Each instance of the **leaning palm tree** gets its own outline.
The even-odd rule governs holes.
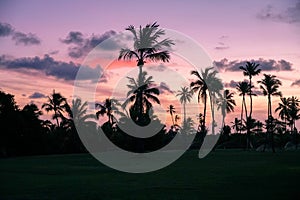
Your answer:
[[[282,84],[280,80],[275,77],[277,76],[264,74],[264,78],[260,81],[257,82],[260,84],[260,88],[262,89],[264,95],[268,97],[268,118],[272,117],[272,105],[271,96],[282,96],[282,94],[279,90],[278,92],[279,85],[280,87]]]
[[[173,128],[175,125],[175,124],[173,116],[176,111],[175,112],[175,107],[173,105],[169,105],[168,109],[167,110],[168,114],[169,112],[172,120]]]
[[[176,95],[177,96],[181,97],[180,98],[179,101],[180,99],[181,104],[183,104],[184,111],[183,115],[184,113],[184,121],[183,123],[187,122],[186,121],[186,103],[191,101],[192,97],[192,91],[187,87],[185,86],[180,88],[182,89],[178,91]]]
[[[61,118],[61,120],[65,119],[63,113],[70,109],[66,99],[60,93],[56,93],[54,89],[53,92],[49,97],[48,95],[48,102],[43,104],[42,107],[44,109],[48,112],[47,113],[50,111],[53,111],[54,113],[52,117],[52,118],[56,120],[57,126],[57,127],[61,126],[59,124],[59,118]]]
[[[279,113],[278,114],[281,120],[284,120],[284,128],[285,132],[287,131],[286,124],[287,126],[287,121],[289,117],[289,102],[287,98],[284,97],[279,99],[281,99],[281,101],[278,105],[278,106],[275,110],[275,112],[279,111]]]
[[[169,62],[170,56],[168,51],[162,49],[166,48],[170,48],[174,43],[173,41],[167,38],[159,41],[159,38],[165,34],[164,30],[159,28],[159,26],[156,22],[152,24],[148,24],[144,27],[140,26],[137,30],[133,25],[131,25],[125,29],[132,33],[133,37],[133,49],[125,48],[121,48],[119,55],[118,60],[122,59],[127,60],[136,59],[139,70],[139,77],[143,76],[142,75],[142,69],[146,61],[156,61]]]
[[[245,111],[246,119],[248,115],[247,114],[247,108],[245,98],[246,95],[250,93],[250,86],[248,82],[244,81],[243,82],[239,82],[236,87],[237,91],[239,92],[239,96],[242,96],[242,104],[241,115],[240,119],[242,123],[243,119],[243,115],[244,109]]]
[[[234,94],[230,92],[230,91],[226,89],[225,91],[224,89],[224,93],[222,98],[218,99],[217,104],[218,102],[218,110],[221,109],[222,115],[222,127],[226,126],[225,125],[225,118],[227,113],[234,112],[234,106],[236,106],[235,99],[234,101],[233,96]]]
[[[261,69],[258,69],[259,66],[260,65],[253,62],[247,62],[245,66],[244,68],[244,66],[240,66],[240,69],[244,71],[243,72],[244,76],[248,76],[249,78],[249,82],[250,88],[249,92],[250,100],[250,111],[249,116],[251,119],[252,115],[252,105],[253,107],[252,98],[252,77],[258,75],[261,71]]]

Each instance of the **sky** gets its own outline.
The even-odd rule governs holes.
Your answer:
[[[288,97],[294,95],[300,97],[300,52],[300,0],[260,0],[246,1],[230,0],[198,1],[194,0],[180,1],[162,1],[156,0],[150,1],[72,1],[68,0],[62,1],[16,1],[0,0],[0,89],[8,93],[14,94],[17,102],[21,107],[31,102],[41,106],[53,89],[71,100],[73,95],[74,81],[79,68],[82,64],[88,72],[96,75],[101,71],[105,75],[98,81],[96,100],[101,102],[113,92],[112,85],[126,81],[128,73],[134,75],[136,68],[134,63],[126,62],[115,62],[104,72],[105,67],[97,65],[96,61],[90,65],[86,60],[88,53],[104,40],[123,33],[126,27],[130,25],[138,26],[156,22],[163,28],[177,31],[191,38],[200,45],[209,56],[219,71],[225,87],[234,92],[237,105],[234,113],[228,115],[227,124],[240,114],[241,101],[235,89],[235,84],[247,78],[236,68],[248,61],[254,61],[261,64],[262,74],[254,79],[258,96],[254,98],[254,117],[262,120],[266,118],[267,102],[266,98],[261,95],[257,81],[261,79],[264,73],[276,75],[283,83],[281,89],[284,96]],[[161,110],[165,110],[169,103],[173,103],[180,114],[181,106],[174,94],[178,78],[176,72],[190,81],[194,78],[189,75],[192,67],[185,61],[173,55],[169,63],[148,63],[146,67],[151,73],[170,74],[166,80],[156,80],[157,86],[163,91],[160,97],[163,105]],[[118,44],[114,46],[105,46],[106,50],[118,50]],[[273,111],[279,101],[279,97],[273,97]],[[188,83],[183,81],[182,86]],[[175,46],[181,45],[179,41]],[[166,77],[157,75],[156,77]]]

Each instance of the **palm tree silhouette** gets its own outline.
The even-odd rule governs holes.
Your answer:
[[[88,104],[85,100],[84,104],[80,98],[76,98],[72,100],[72,104],[70,116],[73,120],[77,127],[78,126],[82,126],[87,124],[87,120],[90,119],[94,119],[97,117],[93,114],[87,114],[87,110]]]
[[[197,80],[193,82],[191,82],[190,86],[191,86],[193,93],[199,92],[198,93],[198,103],[200,103],[200,98],[203,103],[204,103],[204,107],[203,116],[202,124],[200,124],[201,130],[202,131],[206,130],[205,129],[206,116],[207,104],[207,92],[208,88],[206,83],[203,78],[198,71],[195,70],[191,72],[191,74],[196,76],[197,78]]]
[[[283,84],[281,82],[278,78],[277,80],[276,77],[277,76],[271,75],[264,74],[264,78],[260,81],[257,82],[260,84],[260,88],[262,89],[264,95],[268,97],[268,118],[271,117],[272,117],[272,107],[271,96],[282,96],[282,93],[279,91],[278,90],[279,86]]]
[[[273,117],[272,116],[272,105],[271,96],[282,96],[281,92],[279,91],[278,90],[279,86],[282,84],[280,80],[276,79],[276,77],[277,76],[264,74],[264,78],[260,81],[257,82],[260,84],[260,88],[263,90],[263,94],[268,97],[268,117],[266,122],[267,124],[266,142],[264,148],[265,151],[266,143],[270,142],[273,152],[275,152],[274,141],[274,136],[275,122]]]
[[[165,35],[165,31],[159,28],[159,26],[156,22],[152,24],[148,24],[144,27],[140,26],[138,30],[132,25],[131,25],[125,29],[132,33],[133,37],[133,49],[125,48],[121,48],[118,59],[130,60],[134,58],[137,59],[137,65],[139,68],[139,80],[142,80],[141,75],[142,77],[142,69],[146,61],[156,61],[169,62],[170,56],[168,51],[162,49],[166,48],[170,48],[174,44],[172,40],[168,39],[164,39],[160,41],[158,40],[161,36]]]
[[[108,118],[107,122],[111,125],[113,125],[114,120],[113,122],[112,106],[112,100],[108,98],[106,99],[105,100],[103,104],[97,103],[95,104],[96,108],[100,108],[100,110],[96,112],[96,117],[99,118],[99,115],[104,116],[106,114]]]
[[[245,95],[249,94],[250,92],[250,86],[248,82],[244,81],[243,82],[239,82],[236,87],[237,91],[239,92],[239,96],[242,96],[242,104],[241,108],[242,106],[241,113],[241,123],[243,120],[243,115],[244,109],[245,111],[246,119],[248,115],[247,114],[247,108],[245,99]]]
[[[203,71],[201,69],[201,76],[198,71],[193,70],[192,72],[191,70],[191,74],[197,77],[197,80],[192,82],[191,83],[190,85],[194,93],[198,92],[198,103],[200,102],[200,98],[204,103],[203,119],[203,123],[201,126],[201,130],[204,131],[205,129],[206,116],[207,102],[207,92],[209,93],[211,110],[212,118],[212,134],[214,134],[215,123],[214,116],[214,109],[216,101],[216,96],[219,95],[220,97],[220,92],[223,88],[223,86],[221,80],[217,77],[216,76],[218,72],[212,67],[208,68],[204,68],[206,69]]]
[[[174,120],[173,115],[176,111],[175,112],[175,107],[173,105],[169,105],[168,110],[167,108],[167,112],[169,112],[172,120],[173,128],[175,125],[175,124]]]
[[[300,119],[300,115],[299,111],[300,111],[299,105],[300,101],[297,97],[293,96],[289,98],[288,97],[289,104],[288,109],[288,113],[289,119],[291,126],[291,131],[295,133],[296,125],[296,120]]]
[[[279,99],[281,99],[281,101],[278,105],[278,106],[275,110],[275,112],[279,111],[279,113],[278,114],[281,120],[284,120],[284,129],[286,133],[287,128],[286,128],[288,117],[289,119],[289,103],[290,103],[287,98],[284,97]]]
[[[147,77],[147,72],[142,72],[142,76],[140,76],[136,81],[135,79],[131,77],[126,77],[129,79],[129,83],[131,83],[126,86],[130,89],[127,94],[127,98],[125,102],[123,103],[122,107],[125,108],[129,103],[133,103],[130,108],[130,115],[133,121],[139,124],[140,125],[145,125],[150,122],[148,121],[150,120],[149,116],[149,112],[152,107],[153,107],[151,102],[155,103],[160,104],[160,100],[155,96],[160,94],[158,88],[151,87],[152,82],[152,76]]]
[[[180,97],[179,101],[180,99],[181,104],[183,104],[184,111],[183,115],[184,113],[184,124],[186,121],[186,103],[191,101],[192,97],[192,91],[187,87],[185,86],[180,88],[182,89],[176,92],[178,93],[175,95]]]
[[[261,69],[258,69],[259,64],[257,64],[253,62],[247,62],[245,66],[244,68],[244,66],[240,66],[240,69],[244,71],[243,72],[244,76],[248,76],[249,78],[249,82],[250,88],[249,92],[250,100],[250,110],[249,117],[252,117],[252,105],[253,107],[252,100],[252,77],[258,75],[261,71]]]
[[[177,123],[180,119],[181,118],[177,115],[175,115],[175,121],[176,125]]]
[[[240,132],[242,129],[242,121],[237,118],[235,118],[233,122],[231,122],[232,124],[232,128],[236,130],[236,133]]]
[[[222,115],[222,127],[226,126],[225,125],[225,118],[227,113],[234,112],[234,106],[236,106],[235,100],[233,99],[233,95],[235,94],[231,93],[227,88],[225,91],[224,89],[223,97],[218,100],[218,109],[221,109]]]
[[[48,95],[48,102],[43,104],[42,107],[44,109],[48,112],[47,113],[50,111],[53,111],[54,113],[52,118],[56,120],[57,126],[58,127],[60,126],[59,123],[58,119],[61,118],[62,120],[65,119],[63,112],[65,112],[68,110],[70,110],[70,108],[67,102],[66,98],[63,97],[60,93],[56,93],[54,89],[53,92],[49,97]]]

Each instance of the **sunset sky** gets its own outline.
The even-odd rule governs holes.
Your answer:
[[[14,94],[18,104],[22,107],[28,103],[33,102],[40,106],[54,89],[71,100],[73,93],[74,80],[80,64],[86,64],[86,56],[98,44],[108,38],[122,33],[128,25],[142,26],[157,21],[161,27],[177,31],[195,40],[206,52],[210,57],[219,71],[225,87],[236,93],[235,84],[247,78],[236,68],[248,61],[254,61],[260,64],[262,69],[262,74],[254,79],[258,96],[254,98],[254,117],[262,120],[266,118],[267,100],[260,94],[257,81],[261,79],[264,73],[276,75],[283,83],[281,90],[284,96],[300,96],[300,0],[262,0],[244,1],[232,0],[198,1],[194,0],[180,1],[163,1],[159,0],[147,1],[74,1],[30,1],[0,0],[0,89],[8,93]],[[184,75],[187,81],[194,79],[189,74],[192,67],[174,55],[169,64],[157,63],[148,63],[145,67],[155,78],[155,73],[166,74],[170,79],[155,81],[163,92],[161,96],[164,110],[170,101],[180,110],[180,105],[172,93],[181,88],[175,83],[186,83],[180,78],[175,78],[176,74]],[[102,101],[112,93],[112,84],[122,84],[129,72],[134,74],[135,64],[127,62],[115,62],[104,72],[105,76],[99,82],[98,88],[101,88],[97,100]],[[234,113],[229,115],[227,122],[240,115],[241,102],[239,95],[235,94],[237,106]],[[94,64],[84,65],[92,74],[106,67]],[[279,97],[273,97],[273,111],[277,105]],[[119,50],[117,46],[105,46],[106,50]]]

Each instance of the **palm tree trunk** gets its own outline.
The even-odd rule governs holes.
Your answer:
[[[201,126],[201,130],[204,134],[205,130],[206,116],[207,102],[207,96],[205,91],[204,100],[204,106],[203,121]]]
[[[271,98],[270,94],[268,98],[269,104],[269,116],[272,117],[272,107],[271,102]]]
[[[241,116],[241,124],[243,121],[243,117],[244,105],[244,101],[242,101],[242,105]],[[242,130],[242,126],[240,129],[240,134]]]
[[[57,109],[58,108],[54,107],[55,119],[56,119],[57,127],[59,127],[59,123],[58,118]]]
[[[252,88],[251,90],[252,83],[252,79],[250,76],[249,78],[250,82],[249,80],[250,88],[249,92],[250,94],[250,110],[249,117],[252,117]]]
[[[248,116],[247,112],[247,108],[246,105],[245,96],[243,96],[243,100],[245,112],[246,120]]]
[[[184,113],[184,125],[186,122],[186,110],[185,103],[183,103]]]
[[[175,125],[173,117],[173,113],[171,111],[170,113],[171,117],[173,126],[174,128]]]

